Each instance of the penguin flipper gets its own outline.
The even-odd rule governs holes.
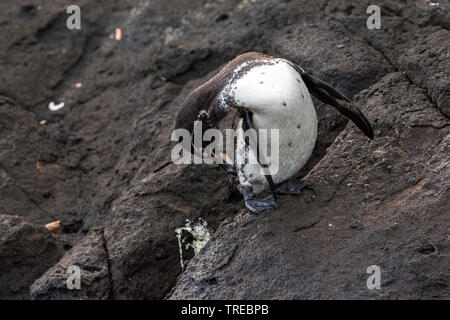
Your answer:
[[[353,121],[371,140],[375,137],[370,123],[364,115],[348,98],[325,82],[320,80],[305,72],[300,68],[300,74],[309,91],[317,98],[323,102],[336,108],[340,113]]]

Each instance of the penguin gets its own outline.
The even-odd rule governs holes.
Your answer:
[[[308,181],[294,182],[291,178],[306,164],[312,153],[317,139],[317,117],[311,95],[323,102],[336,108],[339,112],[353,121],[356,125],[368,138],[373,139],[374,133],[370,123],[360,110],[345,96],[327,83],[316,78],[296,64],[283,58],[278,58],[257,52],[247,52],[236,57],[228,63],[211,79],[188,94],[182,103],[175,122],[176,129],[186,129],[192,134],[196,121],[200,121],[204,132],[207,128],[217,128],[221,120],[230,112],[235,112],[234,128],[237,132],[234,145],[235,156],[231,163],[228,156],[222,154],[223,158],[228,159],[222,166],[228,173],[237,176],[246,207],[250,212],[258,214],[265,210],[277,209],[277,194],[299,194],[302,188],[309,185]],[[261,159],[258,150],[261,146],[258,132],[262,129],[278,131],[278,159],[277,170],[269,170],[266,159]],[[249,139],[256,140],[256,148],[250,148]],[[272,193],[262,198],[261,194],[269,188]],[[256,132],[247,136],[243,133],[252,129]]]

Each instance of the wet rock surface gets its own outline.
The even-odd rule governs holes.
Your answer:
[[[244,298],[446,298],[449,293],[448,147],[449,85],[449,5],[442,3],[432,6],[426,1],[380,1],[382,17],[381,30],[368,30],[366,26],[368,1],[188,1],[76,1],[82,10],[81,30],[68,31],[66,9],[73,1],[33,1],[3,1],[0,6],[0,107],[0,212],[3,226],[18,218],[30,231],[15,240],[21,242],[36,234],[47,256],[21,250],[16,261],[8,255],[15,242],[3,242],[0,249],[2,297],[46,299],[69,298],[81,299]],[[370,142],[332,108],[315,101],[319,119],[318,141],[313,156],[297,178],[305,176],[314,183],[298,197],[282,196],[279,209],[254,216],[245,212],[239,196],[225,202],[227,174],[217,166],[174,166],[170,161],[170,136],[178,107],[187,93],[214,75],[222,65],[238,54],[249,51],[258,51],[290,59],[351,97],[371,120],[377,137]],[[175,229],[201,217],[215,234],[207,245],[181,269],[180,254]],[[82,290],[66,290],[63,282],[69,264],[79,264],[82,271]],[[374,264],[381,267],[382,290],[366,289],[366,268]],[[61,219],[62,234],[49,234],[43,225]],[[16,278],[14,268],[22,270],[23,284],[11,288]],[[49,111],[49,102],[66,103],[62,110]],[[114,40],[115,28],[122,29],[122,39]]]

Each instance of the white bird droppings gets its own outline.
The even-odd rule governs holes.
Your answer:
[[[186,223],[184,227],[182,227],[175,229],[176,236],[178,240],[179,249],[180,257],[180,262],[182,269],[184,269],[183,252],[183,247],[184,241],[181,239],[183,231],[187,231],[191,234],[193,238],[193,242],[185,244],[185,251],[192,247],[195,255],[202,249],[211,238],[211,234],[207,227],[207,222],[200,218],[199,217],[198,221],[194,222],[186,218]]]

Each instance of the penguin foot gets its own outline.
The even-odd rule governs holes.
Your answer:
[[[257,198],[250,187],[243,187],[242,192],[244,197],[245,205],[248,210],[253,213],[258,214],[266,210],[270,210],[275,209],[278,207],[276,203],[274,195],[270,195],[266,197],[261,198]]]
[[[283,194],[298,195],[300,194],[302,189],[306,187],[310,187],[312,184],[310,181],[306,180],[297,181],[293,180],[288,180],[276,185],[275,190],[278,194]]]
[[[272,210],[277,208],[277,203],[276,205],[275,199],[273,195],[269,195],[269,196],[262,198],[257,198],[250,200],[245,201],[246,208],[253,213],[258,214],[266,210]]]

